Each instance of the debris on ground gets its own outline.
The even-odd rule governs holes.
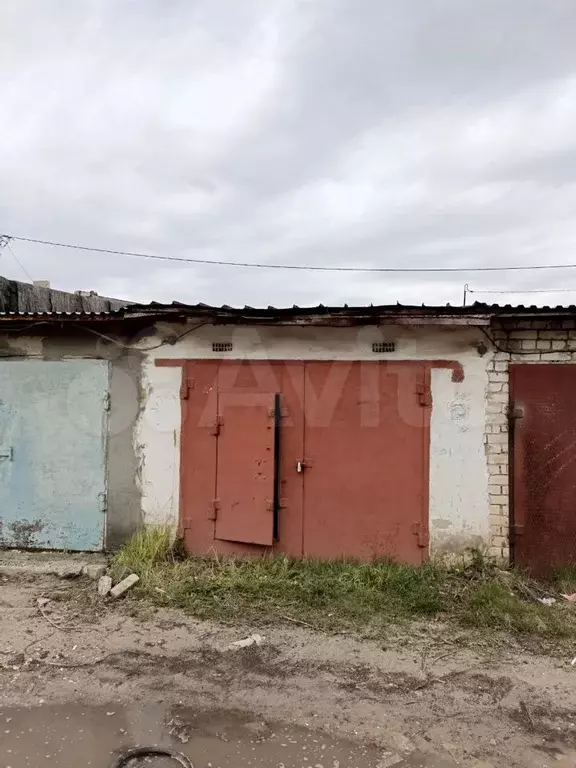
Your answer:
[[[526,725],[530,732],[534,733],[536,729],[533,717],[529,707],[525,701],[520,700],[519,704],[521,713],[525,721]]]
[[[539,602],[543,604],[543,605],[550,606],[554,605],[556,603],[556,599],[552,597],[546,597],[542,598],[539,598]]]
[[[39,609],[41,609],[47,605],[49,602],[50,604],[50,598],[41,597],[37,599],[37,604]]]
[[[100,563],[95,564],[89,564],[83,567],[83,574],[89,578],[95,581],[99,580],[106,573],[107,569],[106,564]]]
[[[571,602],[576,603],[576,593],[571,593],[573,594],[562,594],[562,597],[566,599],[567,601]]]
[[[110,595],[116,599],[122,595],[139,581],[139,577],[134,573],[132,573],[121,581],[115,586],[110,590]]]
[[[253,645],[261,646],[266,638],[256,633],[246,638],[233,642],[228,646],[228,649],[244,648],[249,647]]]
[[[112,578],[106,575],[102,575],[99,579],[98,584],[98,591],[99,595],[104,596],[108,595],[112,588]]]
[[[168,730],[168,733],[181,741],[181,743],[187,743],[190,739],[190,726],[178,717],[172,718],[165,724]]]

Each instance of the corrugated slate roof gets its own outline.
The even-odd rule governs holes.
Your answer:
[[[319,324],[338,323],[373,323],[380,319],[395,318],[404,322],[415,322],[421,318],[433,323],[434,317],[448,325],[451,320],[456,324],[486,324],[493,316],[536,315],[576,315],[576,305],[563,306],[503,305],[476,302],[467,306],[437,305],[406,305],[400,304],[353,306],[326,306],[322,304],[310,307],[302,307],[295,305],[288,307],[233,307],[228,305],[214,306],[203,303],[196,304],[151,302],[146,304],[130,304],[102,309],[81,308],[68,310],[58,309],[17,310],[0,311],[0,322],[17,320],[60,321],[72,320],[77,321],[132,320],[147,318],[194,316],[211,318],[215,320],[234,322],[251,321],[281,324],[290,320],[304,323],[308,320],[317,320]]]

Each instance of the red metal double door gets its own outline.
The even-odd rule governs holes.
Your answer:
[[[417,363],[222,361],[188,361],[183,370],[183,415],[181,472],[181,522],[187,551],[202,554],[213,548],[226,553],[283,552],[291,556],[350,557],[366,560],[386,556],[417,564],[427,556],[429,425],[428,370]]]

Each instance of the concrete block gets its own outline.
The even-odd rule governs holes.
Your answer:
[[[139,581],[139,577],[135,574],[131,574],[124,579],[111,589],[110,594],[112,597],[117,598],[124,594],[126,592]]]
[[[106,572],[107,568],[105,564],[89,564],[83,567],[83,574],[87,576],[93,580],[99,580]]]

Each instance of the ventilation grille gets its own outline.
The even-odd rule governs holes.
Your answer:
[[[382,341],[380,342],[372,342],[372,351],[377,354],[388,353],[396,351],[396,341]]]
[[[224,342],[212,342],[212,352],[229,352],[233,350],[233,342],[229,341]]]

